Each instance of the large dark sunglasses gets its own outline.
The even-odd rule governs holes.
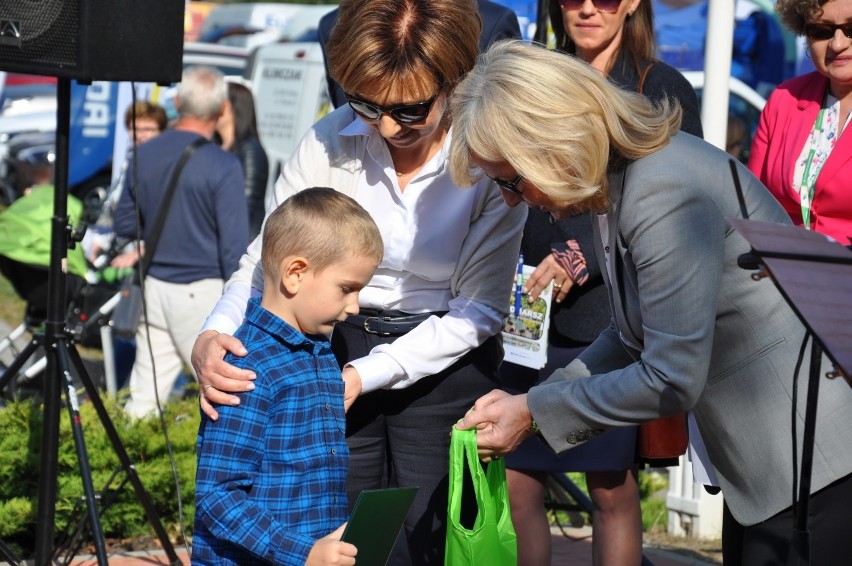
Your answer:
[[[611,13],[616,13],[620,7],[621,0],[591,0],[594,6],[598,12]],[[585,2],[585,0],[557,0],[562,9],[569,10],[577,10],[581,9]]]
[[[830,24],[810,23],[804,25],[804,32],[807,37],[812,40],[828,40],[834,37],[836,30],[840,29],[847,38],[852,39],[852,24],[848,23],[844,24]]]
[[[441,91],[439,90],[437,94],[428,100],[420,103],[400,105],[389,107],[383,107],[376,104],[358,99],[349,94],[344,94],[351,108],[359,115],[368,120],[378,120],[383,114],[387,114],[399,123],[410,124],[421,122],[425,120],[428,116],[432,106],[438,97]]]
[[[491,177],[489,176],[490,179],[503,189],[504,189],[519,196],[523,196],[523,193],[517,187],[523,179],[522,175],[518,174],[513,180],[507,181],[503,179]]]

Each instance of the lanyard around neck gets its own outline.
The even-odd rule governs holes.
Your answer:
[[[801,211],[804,229],[811,229],[811,216],[813,199],[816,179],[822,166],[822,163],[816,164],[814,159],[817,152],[817,145],[822,138],[825,115],[828,108],[823,107],[820,111],[814,124],[811,136],[811,147],[808,153],[799,189]],[[812,166],[814,166],[818,169],[812,173]]]

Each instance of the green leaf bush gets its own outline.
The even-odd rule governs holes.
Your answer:
[[[37,516],[43,407],[31,401],[9,402],[0,412],[0,515],[0,537],[24,558],[33,549]],[[146,515],[92,404],[83,402],[79,408],[93,484],[102,502],[113,500],[100,514],[101,524],[105,537],[121,539],[155,534]],[[159,417],[136,421],[129,419],[115,400],[104,398],[104,404],[123,445],[166,531],[177,541],[181,538],[178,491],[166,441]],[[187,399],[170,403],[164,407],[164,418],[176,469],[185,528],[190,534],[194,513],[194,483],[196,467],[195,443],[200,416],[196,397],[192,396]],[[60,420],[56,512],[56,536],[85,516],[84,492],[68,413],[63,404]]]

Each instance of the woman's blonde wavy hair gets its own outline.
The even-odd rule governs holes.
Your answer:
[[[494,44],[479,60],[475,67],[455,90],[451,103],[453,130],[450,154],[451,175],[458,186],[469,186],[483,175],[472,159],[498,163],[506,162],[560,207],[577,206],[599,209],[606,199],[606,174],[615,161],[634,160],[652,153],[665,146],[680,126],[681,110],[676,101],[665,101],[655,107],[643,96],[619,89],[587,64],[572,56],[518,41],[502,41]]]

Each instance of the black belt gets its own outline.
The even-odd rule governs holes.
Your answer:
[[[403,336],[433,315],[441,316],[447,312],[431,312],[415,314],[406,314],[399,311],[381,311],[369,309],[360,309],[360,314],[348,317],[344,324],[357,327],[368,333],[383,336]]]

